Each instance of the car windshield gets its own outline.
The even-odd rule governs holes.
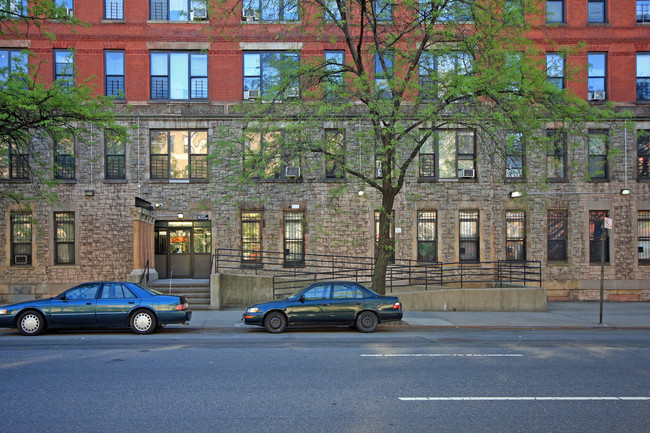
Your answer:
[[[370,297],[379,296],[378,294],[365,286],[360,284],[357,286],[356,283],[350,283],[353,284],[357,287],[359,287],[363,295],[363,297]],[[304,294],[306,288],[303,288],[291,296],[285,299],[296,299],[302,294]]]

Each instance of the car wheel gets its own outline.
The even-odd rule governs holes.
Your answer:
[[[39,312],[33,311],[28,311],[21,314],[18,319],[17,325],[19,332],[23,335],[30,336],[39,334],[43,331],[45,327],[45,323],[44,318]]]
[[[273,333],[281,333],[285,329],[287,324],[286,317],[280,312],[275,311],[270,313],[265,317],[264,321],[264,325],[267,331]]]
[[[368,333],[374,331],[377,327],[378,323],[378,319],[376,314],[370,311],[362,311],[358,316],[356,320],[356,327],[359,331]]]
[[[139,310],[134,313],[131,317],[130,326],[133,332],[137,334],[148,334],[152,332],[156,329],[156,319],[154,315],[151,311],[145,310]]]

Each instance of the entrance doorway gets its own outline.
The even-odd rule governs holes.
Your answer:
[[[200,279],[209,278],[211,266],[211,221],[156,221],[154,233],[155,251],[155,268],[161,278],[191,278]]]

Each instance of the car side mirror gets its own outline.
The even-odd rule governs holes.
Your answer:
[[[64,295],[61,295],[59,299],[64,301],[69,299]]]
[[[299,299],[300,302],[303,303],[305,302],[305,296],[303,295],[301,295]]]

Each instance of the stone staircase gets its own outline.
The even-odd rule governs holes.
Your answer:
[[[160,279],[148,283],[148,287],[163,293],[179,296],[185,296],[189,304],[191,310],[208,310],[210,307],[210,279]]]

